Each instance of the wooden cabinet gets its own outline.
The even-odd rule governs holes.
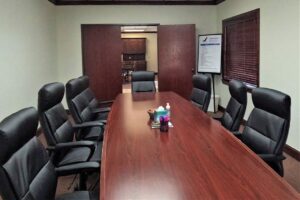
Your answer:
[[[137,60],[139,61],[135,61],[134,67],[136,71],[146,71],[147,70],[146,67],[147,69],[146,65],[146,61],[144,60]]]
[[[131,61],[123,61],[123,68],[130,69],[133,71],[146,71],[147,69],[147,64],[145,60],[133,60],[135,61],[129,60]]]
[[[122,39],[123,43],[123,54],[145,54],[146,50],[146,38],[124,38]]]
[[[145,59],[146,51],[146,38],[122,38],[123,44],[123,68],[131,68],[136,71],[146,71],[147,69],[147,64]]]

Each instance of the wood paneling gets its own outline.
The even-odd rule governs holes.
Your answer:
[[[288,154],[294,158],[298,161],[300,161],[300,152],[292,147],[288,145],[285,145],[284,150],[284,152]]]
[[[226,0],[48,0],[51,2],[55,4],[56,5],[216,5]]]
[[[124,94],[119,95],[113,105],[106,125],[101,167],[101,183],[100,194],[101,200],[122,199],[140,200],[167,199],[178,200],[185,199],[189,200],[200,199],[300,199],[299,194],[282,178],[278,175],[252,151],[218,123],[188,101],[171,92],[164,93]],[[174,125],[167,133],[162,133],[157,129],[151,129],[149,123],[149,117],[146,109],[166,104],[167,101],[171,106],[171,120]]]
[[[158,27],[158,69],[159,91],[171,91],[175,92],[185,98],[189,100],[192,88],[192,77],[195,72],[196,58],[196,44],[195,25],[162,25]]]
[[[83,63],[83,70],[84,74],[90,76],[90,85],[95,94],[96,98],[102,101],[115,99],[118,94],[122,92],[121,63],[122,46],[120,26],[106,25],[82,25],[82,41]]]

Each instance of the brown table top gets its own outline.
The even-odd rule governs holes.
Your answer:
[[[300,199],[299,193],[295,190],[282,178],[278,175],[256,155],[217,122],[183,98],[172,92],[162,92],[158,93],[122,94],[118,96],[113,105],[107,123],[103,148],[101,172],[100,200],[186,200],[212,199]],[[147,112],[148,108],[155,108],[161,105],[165,106],[168,101],[171,106],[171,118],[174,128],[170,128],[168,133],[162,133],[157,129],[151,129]]]

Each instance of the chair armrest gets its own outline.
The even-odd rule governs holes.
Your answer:
[[[100,122],[103,120],[100,120],[96,121],[92,121],[86,122],[79,124],[74,124],[73,127],[76,131],[76,129],[81,129],[95,127],[100,127],[101,130],[104,131],[104,126],[106,126],[102,123]],[[76,133],[76,139],[78,140],[82,140],[79,138],[83,138],[80,136],[81,132],[80,131]],[[101,133],[98,138],[98,141],[101,140],[102,136]],[[106,123],[106,120],[105,121]]]
[[[235,131],[233,132],[232,132],[234,136],[235,136],[239,139],[242,140],[242,133],[238,132],[239,131]]]
[[[111,100],[107,100],[109,101],[102,101],[98,103],[100,104],[111,104],[115,101]]]
[[[102,108],[103,107],[111,107],[114,101],[112,100],[108,100],[110,101],[103,101],[99,102],[99,106]]]
[[[85,172],[89,173],[90,172],[99,172],[100,168],[100,164],[96,162],[85,162],[83,163],[78,163],[69,165],[65,165],[60,167],[55,168],[56,173],[57,171],[58,176],[64,176],[74,174],[79,174]]]
[[[51,146],[47,147],[47,150],[51,151],[56,152],[63,150],[69,149],[76,148],[86,147],[90,149],[90,152],[87,160],[88,162],[94,153],[95,149],[95,147],[96,143],[91,141],[75,141],[77,142],[60,143],[56,144],[55,146]]]
[[[286,158],[282,155],[268,154],[257,154],[260,158],[267,162],[278,161],[284,160]]]
[[[218,121],[221,122],[222,116],[220,117],[214,117],[212,118]]]
[[[103,107],[105,108],[100,108],[92,109],[92,113],[101,113],[108,112],[112,109],[108,107]]]
[[[73,148],[87,147],[93,149],[91,148],[95,148],[95,142],[91,141],[77,141],[75,142],[59,143],[55,146],[55,149],[60,150],[60,149]]]
[[[107,120],[96,120],[99,122],[105,124],[103,125],[107,124]]]
[[[92,121],[86,122],[79,124],[75,124],[74,123],[73,128],[78,129],[80,129],[90,127],[98,127],[96,126],[101,127],[105,126],[104,125],[103,122],[102,124],[100,119],[99,121]]]

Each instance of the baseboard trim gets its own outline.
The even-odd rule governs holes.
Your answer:
[[[298,161],[300,161],[300,151],[299,151],[292,147],[286,144],[284,147],[284,152]],[[218,105],[218,110],[222,112],[226,111],[225,110],[225,108],[220,105]],[[241,125],[245,126],[246,122],[246,120],[243,120],[241,123]]]
[[[284,148],[284,152],[286,153],[298,161],[300,161],[300,151],[299,151],[292,147],[286,144]]]

